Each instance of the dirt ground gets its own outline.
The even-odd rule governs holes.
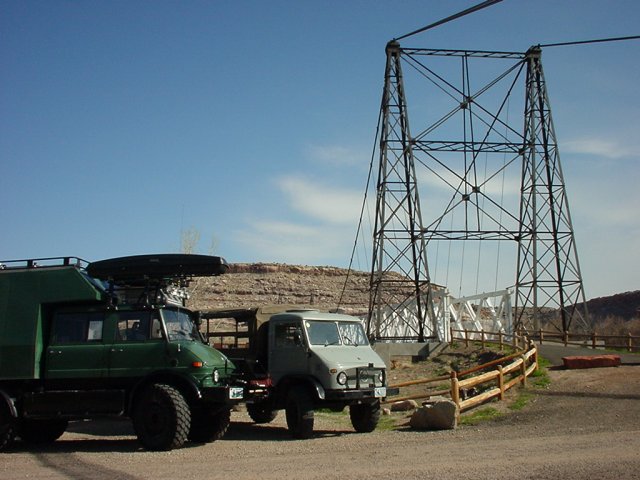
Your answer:
[[[551,385],[546,389],[532,391],[532,399],[524,409],[475,426],[463,426],[451,431],[414,431],[402,426],[393,427],[388,417],[382,423],[386,426],[368,434],[354,434],[346,416],[322,413],[316,417],[316,437],[308,440],[290,440],[285,427],[284,416],[281,412],[271,425],[254,426],[244,412],[234,412],[229,432],[223,440],[206,445],[191,446],[169,452],[149,452],[141,450],[127,422],[88,422],[72,425],[60,440],[49,446],[36,449],[17,443],[0,456],[0,475],[1,479],[170,479],[344,479],[543,479],[640,479],[640,365],[630,365],[616,368],[550,371]],[[395,423],[402,425],[407,419],[395,417]]]

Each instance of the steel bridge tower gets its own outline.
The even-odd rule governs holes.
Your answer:
[[[437,337],[442,328],[434,312],[440,307],[427,263],[427,247],[439,241],[504,241],[517,248],[515,327],[537,330],[543,321],[562,331],[589,331],[590,327],[569,208],[541,61],[541,48],[533,47],[524,53],[402,48],[396,40],[387,43],[385,76],[379,128],[377,193],[367,330],[370,336],[379,339],[416,340]],[[416,136],[410,131],[403,65],[409,65],[431,87],[442,92],[453,107],[440,117],[421,126]],[[441,214],[431,215],[428,225],[423,224],[416,165],[446,186],[450,195]],[[519,167],[519,202],[505,206],[488,184],[506,173],[508,167]],[[471,83],[470,60],[492,59],[507,63],[507,68],[474,90]],[[457,60],[462,67],[461,84],[457,85],[427,65],[426,59],[436,57]],[[523,82],[524,86],[524,125],[515,126],[504,114],[513,94]],[[449,126],[456,119],[463,119],[455,134]],[[504,158],[487,169],[487,158]],[[491,93],[504,86],[505,97]],[[407,317],[407,306],[411,304],[415,313]],[[482,175],[480,161],[483,156],[486,163]]]

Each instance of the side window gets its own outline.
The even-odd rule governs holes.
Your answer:
[[[302,333],[300,324],[296,323],[292,323],[290,324],[280,324],[276,325],[274,333],[275,333],[275,343],[276,347],[297,347],[303,345],[302,338]]]
[[[162,331],[161,324],[156,312],[148,311],[142,311],[138,312],[121,312],[118,320],[116,336],[118,341],[144,341],[150,339],[162,338]]]
[[[104,319],[104,313],[99,313],[80,312],[78,313],[58,313],[54,316],[52,329],[51,344],[56,345],[78,343],[97,342],[102,340]]]

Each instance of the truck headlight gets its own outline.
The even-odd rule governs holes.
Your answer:
[[[214,383],[218,383],[220,378],[219,371],[216,369],[214,369],[212,375],[212,376]]]
[[[337,374],[336,381],[337,379],[338,384],[342,385],[346,385],[347,381],[347,374],[343,371]]]

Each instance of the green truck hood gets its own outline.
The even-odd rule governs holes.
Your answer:
[[[221,352],[205,344],[194,341],[181,341],[178,342],[183,350],[188,350],[191,354],[204,363],[206,367],[218,369],[222,375],[226,368],[229,374],[235,370],[235,365]]]

